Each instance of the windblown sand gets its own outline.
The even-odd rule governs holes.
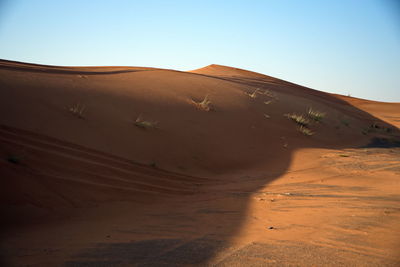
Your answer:
[[[0,64],[0,190],[2,222],[0,266],[400,266],[400,103],[382,103],[321,92],[261,74],[215,64],[190,72],[138,67],[60,67],[29,64],[2,60]],[[308,121],[303,126],[288,117],[291,113]],[[310,109],[323,115],[318,119],[307,114]],[[305,127],[312,135],[308,136]]]

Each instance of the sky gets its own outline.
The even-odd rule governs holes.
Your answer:
[[[400,102],[400,1],[396,0],[247,0],[180,0],[103,0],[84,1],[72,0],[0,0],[0,58],[31,63],[70,66],[140,66],[166,68],[185,71],[203,67],[210,64],[220,64],[255,71],[322,91],[387,102]]]

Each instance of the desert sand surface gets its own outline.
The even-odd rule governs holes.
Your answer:
[[[225,66],[213,65],[187,72],[143,67],[57,67],[0,60],[0,153],[1,199],[0,266],[400,266],[400,103],[383,103],[321,92],[262,74]]]

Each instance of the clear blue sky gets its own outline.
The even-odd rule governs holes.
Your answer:
[[[384,101],[400,102],[400,5],[398,0],[334,0],[330,1],[248,0],[201,0],[193,1],[143,0],[139,1],[99,0],[87,1],[69,0],[62,1],[50,0],[0,0],[0,58],[34,63],[58,65],[108,65],[145,66],[189,70],[215,63],[252,70],[310,87],[319,90]]]

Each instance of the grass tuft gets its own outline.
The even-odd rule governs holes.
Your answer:
[[[283,148],[287,149],[288,147],[288,143],[285,142],[283,145]]]
[[[79,118],[83,119],[84,118],[83,114],[86,108],[86,106],[84,105],[80,105],[79,103],[74,105],[68,109],[71,113]]]
[[[246,93],[249,97],[254,98],[258,97],[257,96],[257,92],[259,91],[258,87],[254,92],[250,94],[251,93]]]
[[[262,94],[272,98],[276,100],[278,100],[278,99],[277,95],[269,90],[265,90]]]
[[[367,135],[371,132],[367,129],[364,129],[360,132],[364,135]]]
[[[151,167],[157,169],[155,168],[159,168],[158,167],[155,161],[153,161],[148,165]]]
[[[134,125],[140,128],[145,129],[153,129],[157,128],[158,121],[147,121],[142,119],[140,114],[139,117],[135,120]]]
[[[300,132],[307,136],[311,136],[315,133],[313,132],[308,128],[304,126],[300,126],[299,129]]]
[[[343,120],[342,118],[341,123],[347,127],[351,126],[350,125],[349,121],[344,119]]]
[[[314,110],[311,108],[310,107],[307,113],[308,117],[314,120],[315,121],[320,122],[325,117],[325,113],[315,110]]]
[[[198,108],[204,111],[210,111],[211,109],[211,102],[208,97],[208,95],[206,95],[204,99],[200,102],[195,102],[197,101],[192,100],[193,104]]]
[[[309,121],[304,115],[300,115],[293,113],[291,114],[285,114],[286,117],[292,120],[298,124],[302,126],[308,126],[310,122]]]

